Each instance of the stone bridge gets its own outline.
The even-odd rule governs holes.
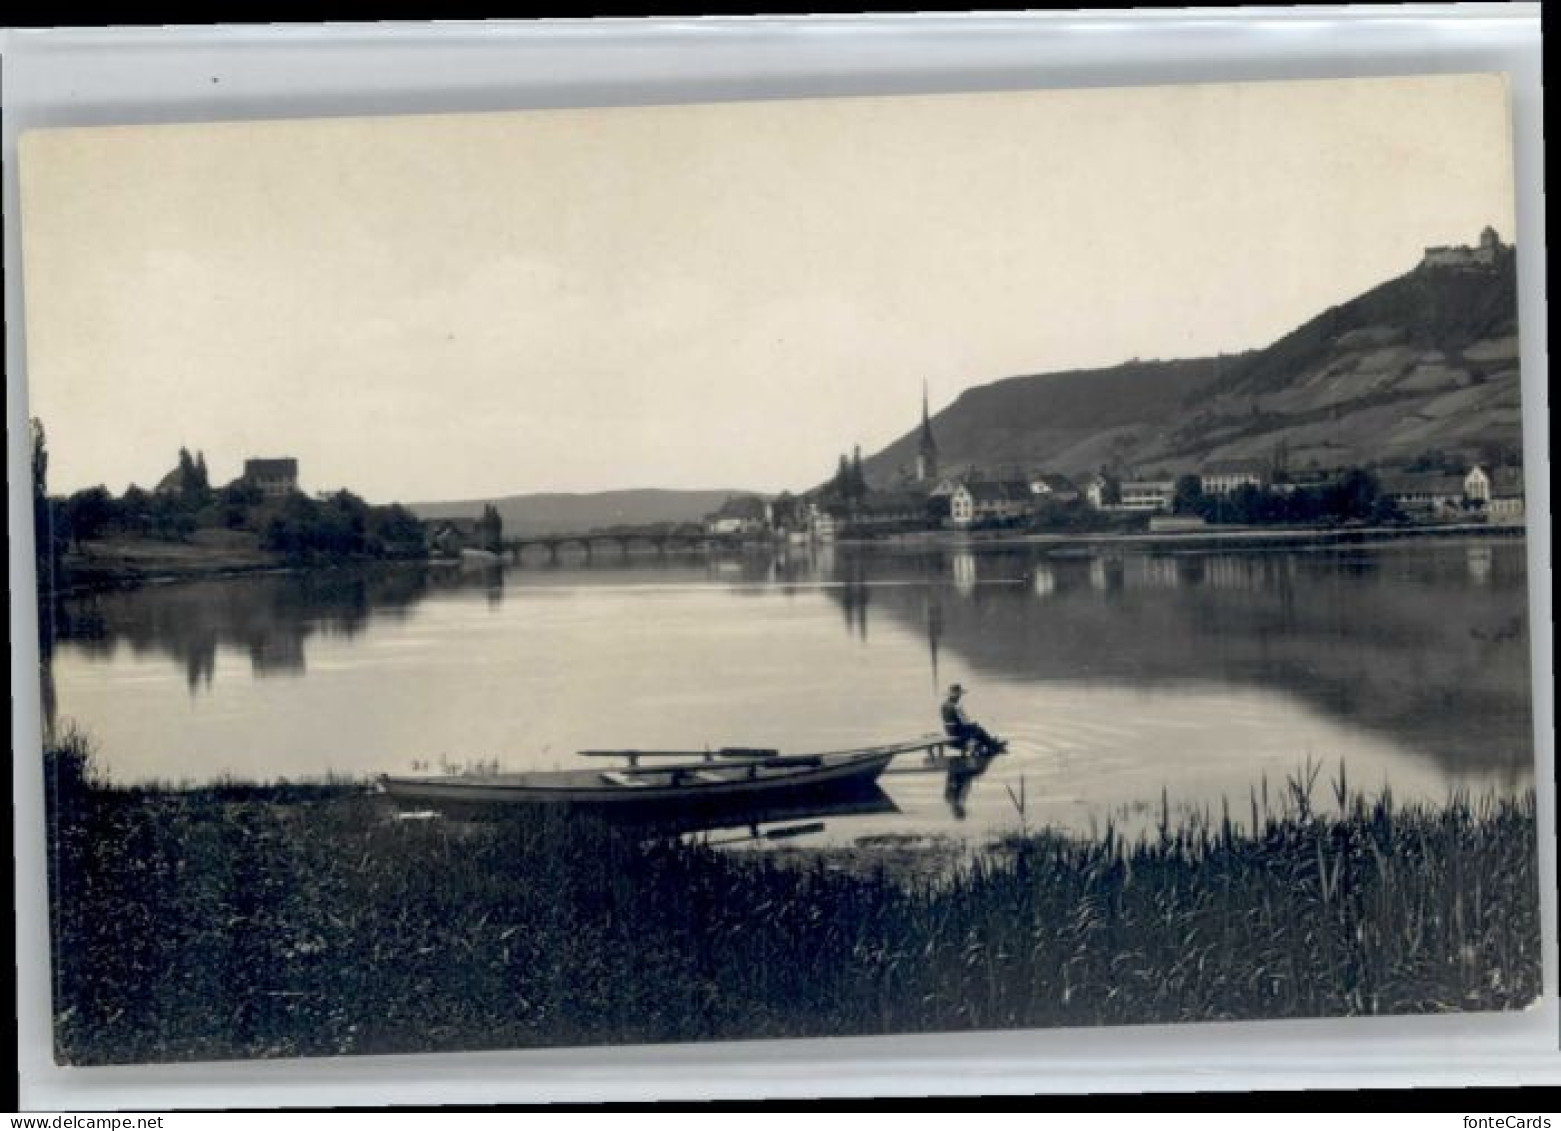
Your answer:
[[[501,541],[501,554],[517,565],[521,564],[525,552],[539,547],[546,550],[549,561],[556,562],[562,549],[573,546],[582,549],[587,560],[598,550],[615,548],[620,555],[626,557],[634,545],[648,547],[663,555],[671,551],[713,550],[737,548],[752,541],[737,535],[714,534],[698,530],[628,529],[576,533],[531,535],[505,538]]]

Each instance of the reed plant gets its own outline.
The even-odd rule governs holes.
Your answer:
[[[84,773],[50,795],[57,1056],[81,1064],[1032,1027],[1511,1009],[1531,1004],[1540,990],[1535,799],[1453,796],[1442,806],[1406,806],[1337,790],[1337,813],[1321,815],[1300,778],[1245,829],[1224,813],[1173,818],[1163,801],[1153,834],[1130,841],[1111,825],[1093,839],[1038,832],[1012,837],[935,881],[831,869],[822,854],[805,866],[543,814],[507,821],[398,820],[386,802],[353,782],[297,787],[112,788]]]

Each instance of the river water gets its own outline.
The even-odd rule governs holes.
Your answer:
[[[1343,763],[1351,788],[1437,802],[1454,790],[1513,792],[1534,782],[1524,542],[1520,539],[1470,539],[1258,552],[1088,552],[1036,546],[807,547],[721,558],[607,553],[477,571],[417,566],[178,583],[67,599],[57,608],[48,693],[55,716],[88,732],[113,780],[289,779],[427,770],[496,762],[505,770],[578,766],[580,748],[762,746],[798,753],[878,744],[936,731],[945,686],[962,682],[970,714],[1009,739],[1009,752],[957,796],[941,773],[891,773],[882,780],[892,811],[829,818],[818,840],[901,834],[981,837],[1022,827],[1144,826],[1161,808],[1247,817],[1255,797],[1316,764],[1319,802]]]

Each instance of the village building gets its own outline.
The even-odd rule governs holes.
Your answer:
[[[157,495],[176,495],[182,491],[184,482],[184,474],[182,468],[176,467],[161,478],[153,488],[153,493]]]
[[[1401,472],[1382,475],[1379,481],[1379,492],[1394,502],[1407,514],[1445,514],[1460,510],[1465,499],[1465,478],[1461,476],[1430,473]]]
[[[1204,495],[1214,497],[1228,496],[1243,486],[1263,487],[1267,479],[1267,467],[1262,461],[1253,459],[1228,459],[1209,462],[1199,475],[1200,489]]]
[[[466,517],[451,517],[425,520],[423,526],[427,543],[431,550],[438,554],[455,555],[468,548],[476,548],[481,540],[479,519]]]
[[[1109,482],[1103,474],[1095,473],[1085,481],[1084,492],[1086,498],[1090,505],[1097,509],[1103,509],[1107,506],[1106,499],[1109,486]]]
[[[926,525],[929,516],[927,496],[912,491],[882,491],[870,493],[851,509],[845,521],[852,530],[878,530]]]
[[[1107,511],[1167,512],[1171,510],[1175,493],[1175,481],[1168,479],[1123,480],[1117,486],[1114,501],[1108,501],[1111,491],[1111,480],[1097,472],[1086,481],[1084,493],[1091,506]]]
[[[1174,480],[1126,480],[1120,484],[1120,502],[1109,504],[1102,509],[1157,512],[1171,510],[1176,486]]]
[[[1486,519],[1489,524],[1520,525],[1525,523],[1525,507],[1524,498],[1521,494],[1494,496],[1486,506]]]
[[[264,498],[282,498],[298,491],[298,462],[294,457],[278,458],[251,458],[245,460],[241,482],[256,489]]]
[[[1013,481],[979,481],[961,484],[950,496],[950,521],[953,526],[963,528],[982,522],[1015,520],[1028,516],[1033,510],[1033,497],[1028,483]]]
[[[784,492],[779,496],[766,504],[766,525],[778,536],[804,535],[808,526],[807,505],[805,499]]]
[[[1341,473],[1338,469],[1324,469],[1312,468],[1291,472],[1287,472],[1282,479],[1276,479],[1269,484],[1269,490],[1277,494],[1289,495],[1302,490],[1316,490],[1324,488],[1337,481]]]
[[[198,452],[193,462],[187,450],[181,449],[179,462],[157,482],[153,489],[154,494],[164,496],[182,495],[186,490],[204,488],[207,484],[207,473],[203,453]]]
[[[1038,500],[1043,499],[1061,503],[1072,502],[1080,497],[1079,489],[1066,476],[1052,473],[1043,473],[1032,476],[1029,484],[1032,495]]]
[[[1465,498],[1474,503],[1487,504],[1497,497],[1521,497],[1523,493],[1522,469],[1514,467],[1502,467],[1489,470],[1476,464],[1464,475],[1463,486]]]
[[[743,536],[761,533],[767,528],[769,509],[764,500],[756,496],[735,496],[726,501],[718,510],[705,518],[706,533],[723,536]]]
[[[819,542],[833,542],[839,532],[839,521],[834,511],[811,500],[807,505],[807,528],[812,539]]]
[[[1485,472],[1478,468],[1472,470],[1465,480],[1466,490],[1475,471],[1482,471],[1484,482],[1484,494],[1483,503],[1487,521],[1494,524],[1514,525],[1523,524],[1525,520],[1524,488],[1521,468],[1504,467]],[[1470,491],[1469,498],[1474,499],[1475,495]]]

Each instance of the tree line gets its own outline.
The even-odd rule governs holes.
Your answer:
[[[1185,475],[1176,480],[1172,504],[1172,513],[1200,517],[1213,524],[1258,525],[1336,523],[1359,521],[1375,523],[1402,521],[1405,516],[1395,500],[1381,492],[1377,477],[1368,469],[1353,467],[1327,483],[1266,489],[1253,484],[1242,484],[1227,494],[1204,494],[1199,476]]]
[[[226,530],[253,533],[261,547],[296,558],[342,556],[378,558],[422,557],[426,552],[425,530],[416,516],[401,504],[373,505],[345,489],[314,498],[297,491],[268,499],[257,486],[241,478],[221,487],[212,487],[203,454],[181,448],[175,469],[154,492],[132,485],[117,497],[101,484],[59,498],[47,494],[48,451],[43,426],[34,419],[32,427],[33,503],[39,565],[51,565],[69,550],[81,550],[84,544],[115,536],[185,542],[198,530]]]

